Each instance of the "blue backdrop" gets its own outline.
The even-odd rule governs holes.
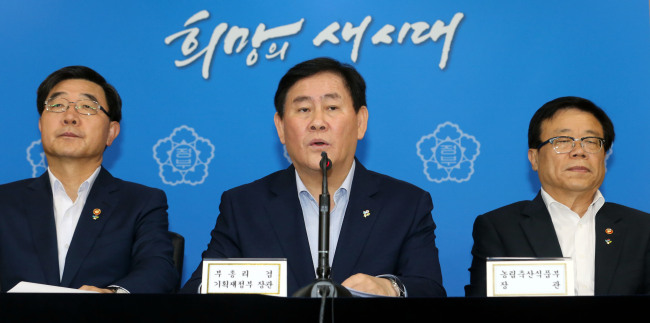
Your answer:
[[[63,66],[84,64],[100,72],[118,89],[124,101],[122,131],[115,144],[107,150],[104,165],[117,177],[166,190],[169,202],[170,229],[186,236],[184,282],[198,264],[217,216],[221,192],[290,165],[273,126],[273,97],[277,83],[288,68],[306,59],[325,55],[353,64],[366,79],[368,87],[369,129],[356,154],[368,168],[411,182],[432,193],[444,284],[450,296],[461,296],[469,278],[472,221],[477,215],[518,200],[533,198],[540,185],[527,160],[527,125],[534,111],[544,103],[559,96],[574,95],[589,98],[609,112],[617,130],[617,140],[607,161],[608,173],[602,189],[606,199],[650,212],[647,188],[650,171],[645,162],[650,154],[644,137],[650,110],[650,14],[648,1],[561,1],[557,0],[531,1],[295,1],[47,1],[0,1],[0,90],[3,101],[2,152],[0,156],[0,184],[41,174],[45,168],[37,125],[36,88],[47,75]]]

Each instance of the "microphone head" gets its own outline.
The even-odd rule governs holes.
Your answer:
[[[325,169],[328,170],[332,167],[332,163],[330,159],[327,156],[327,154],[324,150],[321,154],[321,160],[320,165],[321,169]]]

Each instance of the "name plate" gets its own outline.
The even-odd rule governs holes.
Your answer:
[[[261,294],[287,297],[287,263],[286,258],[262,259],[255,259],[229,258],[227,259],[204,259],[202,271],[203,270],[201,290],[201,294],[217,294],[221,293],[236,294]]]
[[[504,296],[575,296],[574,285],[573,259],[569,258],[488,258],[486,262],[487,270],[487,296],[491,297],[495,296],[499,297]]]

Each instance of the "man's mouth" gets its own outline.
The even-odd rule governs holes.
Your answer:
[[[312,140],[309,145],[313,147],[324,147],[329,145],[326,141],[318,139],[314,139],[316,140]]]
[[[65,132],[60,135],[61,137],[65,137],[74,138],[80,137],[80,136],[72,132]]]
[[[582,172],[590,172],[590,171],[587,167],[581,166],[573,166],[568,168],[569,171]]]

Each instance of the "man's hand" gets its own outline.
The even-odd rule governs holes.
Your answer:
[[[85,285],[84,285],[79,288],[81,290],[89,291],[93,291],[101,293],[115,293],[114,290],[108,289],[104,289],[93,286]]]
[[[341,285],[345,287],[357,290],[362,292],[385,296],[390,296],[395,297],[400,296],[393,287],[391,281],[385,278],[380,278],[363,274],[355,274],[344,281]]]

